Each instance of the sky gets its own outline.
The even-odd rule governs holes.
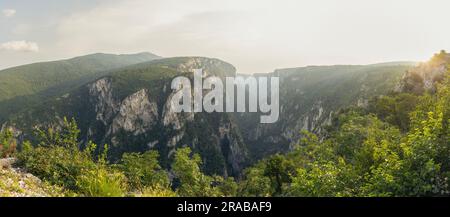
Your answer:
[[[294,0],[64,0],[41,0],[37,1],[21,0],[0,0],[0,69],[34,62],[54,60],[100,52],[120,54],[125,53],[150,52],[164,57],[181,56],[202,56],[218,58],[233,64],[240,73],[265,73],[280,68],[297,67],[309,65],[366,64],[395,61],[425,61],[441,49],[450,50],[450,1],[446,0]]]

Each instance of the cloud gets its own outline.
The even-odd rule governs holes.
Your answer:
[[[230,59],[224,53],[237,53],[248,46],[255,46],[254,39],[260,36],[259,32],[253,30],[254,19],[245,11],[241,11],[241,0],[231,0],[221,3],[217,1],[199,0],[193,0],[188,3],[182,3],[176,0],[142,0],[126,1],[122,0],[107,4],[100,4],[93,8],[74,13],[59,20],[57,29],[58,39],[52,44],[66,54],[69,52],[74,55],[96,52],[106,52],[123,53],[149,51],[167,56],[189,55],[196,56],[207,56]],[[172,5],[177,5],[176,9]],[[243,59],[239,57],[234,59]]]
[[[450,29],[441,29],[445,24],[446,6],[450,4],[448,0],[435,0],[431,3],[421,1],[401,0],[397,1],[381,0],[368,3],[356,0],[319,0],[315,1],[297,0],[284,0],[282,5],[275,0],[193,0],[189,1],[169,0],[116,0],[100,2],[84,9],[65,14],[55,20],[55,27],[44,34],[55,34],[39,38],[46,48],[45,52],[52,52],[67,56],[74,56],[97,52],[116,53],[125,53],[149,51],[165,56],[206,56],[220,58],[235,64],[240,72],[267,72],[277,68],[327,64],[362,64],[400,59],[421,60],[419,54],[428,53],[450,46]],[[21,27],[14,30],[21,33]],[[409,10],[403,10],[406,4]]]
[[[38,44],[34,42],[22,41],[9,41],[11,42],[7,42],[0,44],[0,50],[14,51],[25,52],[38,52],[39,50]]]
[[[2,10],[2,12],[3,16],[8,17],[12,17],[16,14],[16,10],[12,9],[6,9]]]

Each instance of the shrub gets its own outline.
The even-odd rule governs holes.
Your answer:
[[[95,148],[95,144],[90,144],[84,151],[80,151],[59,146],[43,147],[32,147],[30,143],[26,142],[23,146],[23,150],[18,155],[19,163],[31,173],[53,184],[56,184],[64,187],[70,190],[77,190],[77,177],[81,175],[82,171],[83,170],[96,168],[96,164],[92,158],[92,153]]]
[[[175,192],[169,188],[157,185],[158,186],[148,187],[143,189],[141,194],[137,196],[146,197],[175,197],[177,196],[176,192]]]
[[[85,196],[98,197],[117,197],[124,196],[126,189],[126,179],[123,173],[114,170],[110,170],[105,166],[97,166],[96,168],[90,169],[83,169],[80,176],[78,176],[76,180],[76,184],[80,193]]]
[[[143,154],[137,153],[125,153],[122,157],[121,164],[117,164],[117,168],[124,173],[128,180],[129,185],[132,189],[141,190],[146,187],[165,186],[169,186],[169,181],[167,172],[162,169],[158,162],[159,155],[157,151],[149,151]]]
[[[22,147],[22,151],[17,156],[20,164],[31,173],[52,184],[56,184],[65,188],[73,193],[78,193],[85,196],[122,196],[126,190],[126,178],[122,172],[112,169],[106,162],[108,147],[104,145],[104,152],[95,161],[94,152],[97,146],[91,142],[82,150],[79,147],[78,137],[79,131],[74,120],[69,121],[64,118],[64,123],[61,129],[57,130],[50,128],[46,130],[37,130],[37,134],[40,141],[38,147],[33,147],[30,142],[25,142]]]
[[[181,148],[176,151],[174,161],[172,165],[172,170],[174,173],[180,184],[178,187],[177,192],[180,196],[198,197],[202,197],[221,196],[220,189],[212,185],[215,181],[213,177],[208,176],[201,172],[200,167],[202,162],[199,154],[191,154],[191,150],[188,146],[184,148]]]
[[[14,139],[12,131],[8,130],[7,130],[3,132],[0,132],[0,158],[4,158],[9,157],[16,152],[16,140]]]

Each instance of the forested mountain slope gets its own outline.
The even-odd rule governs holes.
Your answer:
[[[269,75],[280,77],[280,116],[279,121],[273,124],[259,124],[258,119],[259,114],[245,113],[237,115],[246,143],[249,147],[254,158],[258,159],[269,154],[288,151],[292,145],[296,143],[300,137],[299,133],[302,129],[320,134],[323,126],[331,123],[332,116],[341,109],[350,106],[367,106],[368,100],[375,96],[387,94],[392,91],[401,79],[406,70],[413,68],[416,63],[408,62],[394,62],[390,63],[367,65],[314,66],[277,70]]]
[[[127,55],[122,55],[104,54],[98,53],[65,60],[37,63],[5,69],[0,71],[0,122],[5,119],[13,113],[18,111],[40,103],[50,97],[58,95],[98,77],[111,70],[129,65],[148,61],[161,58],[151,53],[143,53]]]

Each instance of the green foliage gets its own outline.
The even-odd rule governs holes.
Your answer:
[[[349,185],[354,177],[352,175],[352,167],[346,164],[342,157],[338,162],[338,163],[331,161],[326,162],[322,161],[311,162],[305,167],[298,168],[296,174],[292,179],[292,183],[290,187],[287,191],[287,196],[348,196],[352,194],[352,190]]]
[[[273,196],[280,195],[293,196],[441,196],[450,194],[450,128],[450,79],[448,73],[442,83],[438,85],[437,93],[418,96],[406,94],[395,95],[374,100],[369,108],[370,112],[351,109],[344,112],[335,120],[335,124],[328,133],[328,137],[321,140],[315,135],[307,132],[302,132],[302,138],[293,151],[285,155],[276,155],[262,161],[246,171],[241,193],[246,196]],[[291,170],[289,165],[282,162],[292,162],[295,172],[286,172]]]
[[[174,161],[172,165],[172,170],[179,182],[179,185],[176,191],[178,195],[183,196],[212,197],[210,196],[233,196],[237,190],[237,185],[232,178],[225,179],[217,176],[212,177],[206,175],[200,171],[201,160],[199,154],[192,154],[189,147],[177,149],[175,154]]]
[[[265,165],[262,161],[254,166],[245,170],[244,175],[245,179],[240,182],[238,195],[243,196],[250,196],[265,197],[270,196],[275,193],[270,178],[264,175]]]
[[[409,113],[414,110],[419,101],[419,97],[415,95],[406,93],[401,93],[391,96],[385,96],[374,98],[372,102],[370,103],[369,112],[376,114],[378,118],[384,121],[396,126],[404,132],[409,131],[410,122]]]
[[[81,175],[77,177],[77,182],[78,192],[85,196],[102,197],[113,197],[124,196],[127,188],[126,179],[123,173],[113,170],[109,168],[105,165],[99,165],[94,169],[84,169],[81,171]]]
[[[25,142],[21,151],[18,155],[19,163],[31,173],[53,184],[59,185],[72,192],[86,196],[118,196],[123,195],[126,190],[125,179],[123,174],[110,168],[107,164],[106,159],[107,147],[105,144],[104,153],[95,160],[94,153],[96,145],[90,142],[82,151],[78,146],[78,135],[79,131],[74,120],[70,121],[64,120],[61,130],[56,130],[50,127],[47,131],[37,130],[40,139],[38,147],[33,147],[30,142]]]
[[[8,130],[2,131],[0,131],[0,158],[4,158],[9,157],[16,152],[16,143],[17,145],[15,138],[13,137],[13,133],[12,131],[7,129]]]
[[[80,174],[76,180],[76,184],[78,192],[85,196],[98,197],[114,197],[123,196],[127,189],[127,185],[125,175],[119,171],[112,168],[107,165],[107,156],[108,148],[106,144],[103,153],[99,157],[94,168],[83,168]]]
[[[63,125],[62,129],[58,129],[54,127],[50,127],[45,130],[38,128],[36,129],[35,133],[41,147],[59,146],[64,147],[70,149],[78,149],[78,139],[80,131],[74,118],[69,121],[65,116],[63,119]]]
[[[71,190],[77,190],[76,182],[78,177],[81,175],[83,169],[90,168],[95,168],[95,163],[92,159],[92,155],[91,148],[88,148],[84,151],[69,149],[60,146],[44,147],[39,146],[37,147],[32,147],[30,143],[24,143],[22,152],[17,156],[20,162],[29,172],[54,184],[57,184]]]
[[[117,165],[118,169],[124,173],[128,180],[128,182],[131,188],[139,190],[150,187],[155,188],[159,188],[163,186],[169,186],[169,181],[167,172],[163,170],[160,166],[158,162],[159,153],[156,151],[149,151],[142,154],[136,153],[125,153],[122,157],[121,163]]]
[[[200,169],[201,160],[199,154],[193,154],[191,157],[191,150],[188,146],[184,148],[181,148],[176,151],[173,164],[172,165],[172,170],[178,179],[180,184],[176,192],[181,196],[217,196],[218,192],[212,186],[213,178],[203,174]]]
[[[235,180],[232,177],[224,178],[220,176],[217,176],[213,179],[215,179],[216,185],[218,189],[221,193],[220,196],[228,197],[232,197],[237,195],[238,193],[238,189],[239,187]]]
[[[160,186],[157,186],[153,187],[148,187],[144,188],[141,192],[141,194],[137,194],[136,196],[147,197],[175,197],[177,196],[176,192],[175,192],[168,188]]]
[[[284,156],[278,154],[271,156],[265,163],[266,165],[264,171],[264,175],[268,177],[271,181],[273,187],[274,185],[275,193],[276,194],[282,194],[282,188],[284,183],[288,183],[291,182],[291,177],[295,170],[294,165],[292,161],[287,159]]]

